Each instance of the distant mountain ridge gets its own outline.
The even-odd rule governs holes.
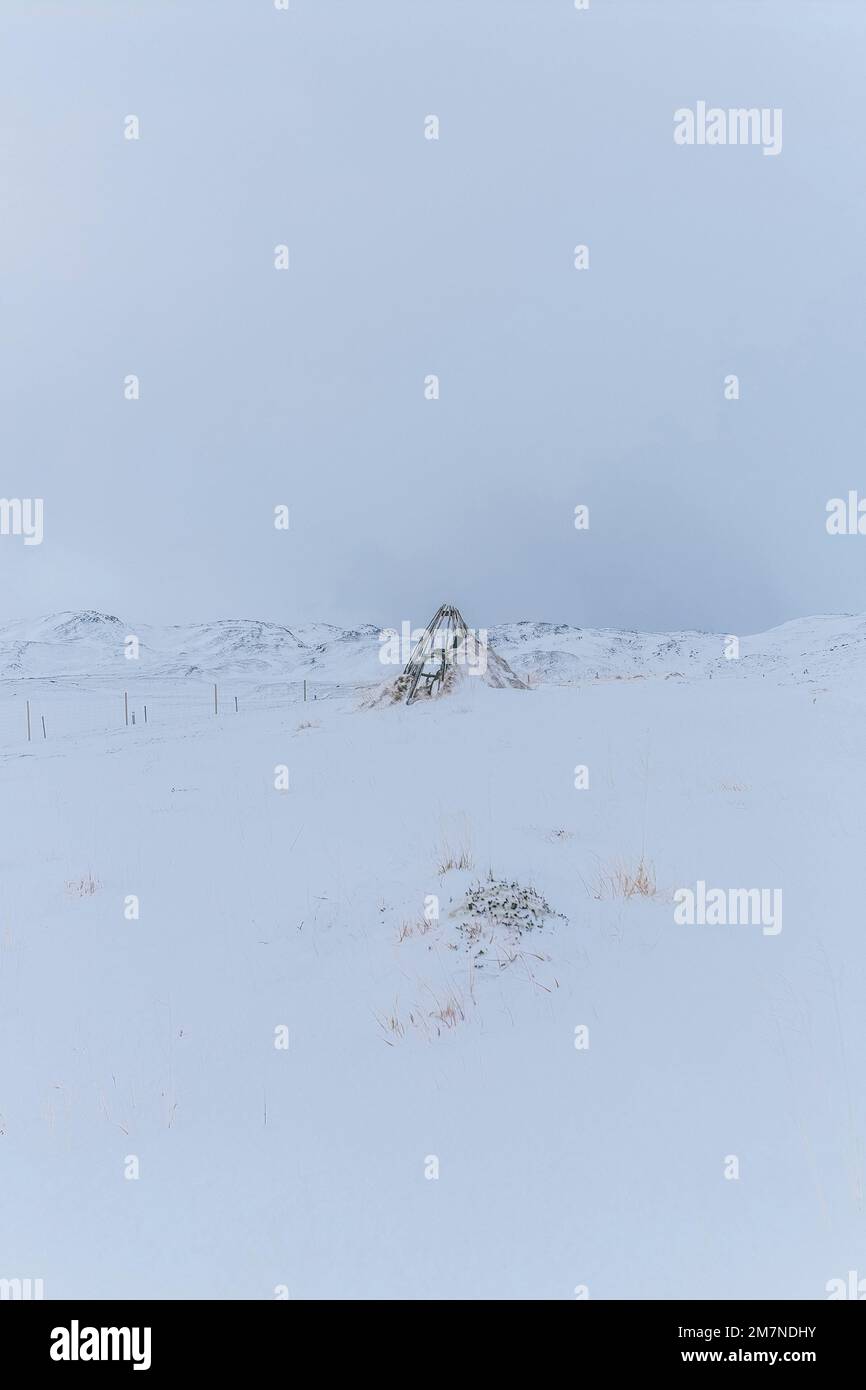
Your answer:
[[[116,615],[89,610],[51,614],[34,620],[16,620],[0,626],[0,679],[82,676],[215,679],[298,680],[305,678],[339,682],[373,682],[394,675],[394,669],[379,662],[381,628],[373,623],[349,628],[314,622],[288,625],[253,619],[228,619],[177,625],[129,625]],[[674,678],[695,679],[754,675],[794,681],[818,680],[840,674],[866,675],[866,614],[796,619],[764,633],[734,639],[731,635],[690,631],[666,633],[580,628],[568,624],[529,620],[497,625],[489,629],[489,641],[518,674],[542,684],[568,684],[595,679]],[[130,635],[139,639],[138,659],[127,659],[125,641]]]

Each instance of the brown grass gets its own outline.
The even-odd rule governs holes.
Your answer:
[[[392,1039],[405,1037],[405,1027],[398,1015],[398,1003],[395,999],[393,1010],[387,1011],[382,1015],[373,1012],[377,1022],[385,1034],[385,1041],[393,1047]]]
[[[437,1007],[428,1014],[430,1018],[439,1022],[445,1027],[449,1029],[455,1028],[459,1022],[465,1021],[466,1016],[462,998],[458,993],[454,992],[446,996],[444,1001],[435,1000]]]
[[[396,999],[393,1008],[373,1015],[384,1035],[383,1040],[390,1046],[405,1038],[408,1030],[413,1029],[429,1042],[446,1030],[453,1030],[466,1019],[465,1001],[459,990],[452,989],[440,998],[429,986],[419,981],[419,987],[431,997],[434,1006],[431,1010],[426,1004],[415,1003],[405,1015],[405,1020],[400,1016],[398,1002]]]
[[[624,860],[616,861],[600,872],[592,895],[599,900],[628,899],[635,897],[654,898],[658,896],[659,892],[656,882],[654,866],[642,856],[635,866]]]
[[[399,924],[397,941],[402,942],[411,938],[426,935],[432,928],[434,923],[422,916],[414,919],[405,919]]]
[[[101,886],[100,882],[95,880],[92,874],[88,873],[85,877],[66,881],[65,888],[68,895],[76,897],[85,897],[94,895]]]
[[[453,870],[471,870],[474,865],[471,849],[467,843],[458,849],[452,849],[448,842],[444,841],[439,852],[438,874],[442,875]]]

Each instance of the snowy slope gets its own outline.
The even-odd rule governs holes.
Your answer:
[[[858,848],[866,733],[856,671],[860,619],[817,619],[764,635],[757,666],[736,680],[589,680],[527,691],[495,690],[468,680],[446,701],[360,712],[355,696],[304,706],[249,707],[201,720],[88,732],[0,749],[0,1153],[4,1193],[3,1270],[46,1280],[46,1296],[270,1298],[284,1284],[293,1298],[572,1298],[580,1285],[593,1297],[825,1297],[826,1281],[866,1267],[863,1140],[866,971]],[[469,941],[459,903],[487,871],[540,892],[557,915],[516,943]],[[675,925],[672,891],[698,882],[784,890],[784,928]],[[690,636],[663,654],[657,638],[593,636],[617,662],[655,651],[661,675],[692,648]],[[502,652],[582,652],[589,634],[497,632]],[[644,856],[655,867],[656,896],[610,896],[616,866]],[[115,639],[103,619],[44,643],[104,653]],[[198,645],[185,629],[175,652],[244,662],[223,628]],[[840,671],[821,688],[763,679],[764,669],[794,671],[802,659]],[[575,765],[588,767],[589,788],[575,790]],[[439,920],[423,919],[432,895],[439,899]],[[288,768],[289,790],[274,788],[279,768]],[[733,1154],[740,1178],[723,1175]]]
[[[584,629],[544,623],[513,623],[491,629],[490,639],[518,671],[537,674],[543,683],[566,684],[576,680],[678,675],[686,678],[772,676],[794,682],[806,677],[866,675],[866,615],[801,618],[760,634],[740,637],[737,657],[726,656],[732,634],[712,634],[696,632],[648,633]]]
[[[114,677],[124,683],[141,678],[262,681],[315,679],[334,682],[374,682],[396,673],[380,662],[380,627],[370,624],[349,630],[322,623],[284,624],[234,619],[173,626],[131,625],[113,615],[83,612],[57,614],[30,622],[11,622],[0,628],[0,679],[59,678],[80,675]],[[489,641],[517,672],[544,684],[565,684],[602,679],[768,675],[783,680],[821,679],[828,674],[857,676],[866,665],[866,616],[802,618],[759,635],[741,637],[737,660],[726,656],[727,634],[630,632],[538,622],[509,623],[489,629]],[[131,634],[138,638],[141,652],[135,661],[126,659],[124,643]]]

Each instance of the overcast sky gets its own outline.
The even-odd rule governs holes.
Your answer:
[[[0,285],[1,497],[44,499],[44,543],[0,535],[0,619],[85,606],[143,623],[221,617],[423,623],[443,599],[458,603],[471,624],[535,617],[591,625],[754,632],[803,613],[866,610],[866,537],[827,536],[826,501],[866,485],[864,363],[866,5],[854,0],[593,0],[585,13],[566,0],[291,0],[288,13],[264,0],[3,0],[0,22]],[[783,109],[783,150],[675,145],[673,112],[698,103]],[[289,532],[274,529],[273,508],[291,507]],[[140,400],[124,400],[124,377],[140,376]],[[274,246],[289,245],[290,270],[274,269]],[[589,270],[574,270],[575,244],[589,245]],[[577,503],[590,506],[589,530],[572,525]],[[440,399],[425,400],[424,378],[439,375]],[[739,376],[740,400],[725,400],[724,378]],[[124,139],[126,116],[139,117],[140,139]],[[427,116],[439,117],[439,140],[425,139]]]

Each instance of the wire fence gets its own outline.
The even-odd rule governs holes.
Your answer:
[[[130,728],[180,729],[219,719],[296,707],[304,710],[321,701],[352,697],[363,689],[363,683],[294,681],[257,684],[208,683],[178,679],[140,680],[125,690],[72,678],[59,678],[50,682],[10,681],[0,692],[0,746],[14,746]]]

